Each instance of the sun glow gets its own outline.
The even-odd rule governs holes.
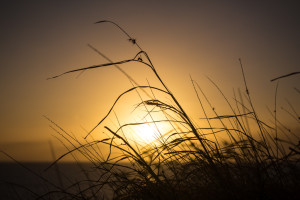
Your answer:
[[[159,129],[157,125],[153,123],[145,123],[147,124],[138,125],[140,126],[135,129],[135,134],[138,140],[143,142],[144,143],[148,144],[153,142],[159,138],[160,138],[161,134]]]
[[[142,123],[136,126],[132,127],[131,128],[131,135],[133,140],[143,146],[148,145],[154,145],[159,143],[163,141],[163,135],[170,129],[165,123],[151,122],[145,122],[147,123]]]

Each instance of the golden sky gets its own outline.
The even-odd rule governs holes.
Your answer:
[[[102,0],[96,1],[55,0],[33,1],[9,1],[1,4],[0,59],[1,66],[0,81],[1,98],[0,111],[0,148],[21,161],[47,161],[52,159],[48,141],[53,141],[57,155],[65,151],[53,136],[55,132],[49,127],[49,123],[42,115],[47,116],[71,133],[80,136],[95,126],[106,113],[119,94],[132,87],[127,78],[114,67],[107,67],[85,72],[78,77],[78,73],[70,74],[51,80],[45,80],[49,77],[74,69],[108,62],[86,45],[91,44],[114,61],[119,61],[132,58],[139,50],[127,40],[126,36],[112,24],[93,24],[100,20],[110,20],[116,22],[138,41],[139,45],[149,54],[157,70],[169,87],[195,119],[203,117],[201,112],[196,112],[199,107],[190,79],[190,75],[197,81],[219,110],[225,114],[228,110],[223,99],[206,77],[207,76],[217,83],[225,94],[232,100],[234,90],[239,88],[244,91],[243,80],[238,59],[242,59],[249,89],[256,107],[267,121],[272,119],[266,108],[274,109],[274,99],[276,82],[270,82],[271,79],[289,73],[299,71],[300,33],[298,6],[292,1],[196,1],[189,0],[183,1],[170,0],[164,1],[106,1]],[[278,104],[288,110],[288,100],[298,112],[300,108],[299,94],[294,88],[300,89],[299,75],[280,80],[278,92]],[[126,64],[121,67],[141,85],[147,85],[147,79],[153,86],[159,86],[156,79],[148,68],[133,64]],[[123,100],[118,108],[120,116],[130,113],[135,107],[129,103],[134,98],[129,96]],[[0,154],[0,160],[8,160],[4,156]],[[113,116],[106,124],[112,125]],[[284,117],[282,120],[289,122],[289,118]],[[94,134],[101,134],[100,130]]]

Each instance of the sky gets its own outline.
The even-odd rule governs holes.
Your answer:
[[[108,62],[86,45],[92,45],[114,61],[130,59],[139,51],[118,28],[109,23],[93,24],[100,20],[111,20],[125,29],[149,55],[160,75],[188,112],[196,119],[202,116],[190,78],[196,81],[210,98],[220,113],[229,112],[224,100],[207,77],[213,80],[232,101],[233,91],[245,91],[239,61],[241,57],[249,90],[256,108],[267,122],[273,120],[266,107],[274,111],[274,105],[276,82],[269,82],[273,78],[290,73],[299,71],[300,33],[300,17],[296,1],[200,1],[187,0],[143,1],[89,0],[85,1],[73,0],[29,1],[2,1],[0,11],[1,30],[0,35],[0,60],[1,68],[0,89],[1,93],[0,104],[0,148],[20,161],[52,161],[50,143],[54,145],[54,151],[59,156],[65,149],[55,138],[55,132],[50,128],[51,123],[43,116],[46,116],[69,132],[80,137],[93,128],[106,113],[118,95],[133,86],[126,77],[114,67],[109,67],[65,75],[55,79],[47,80],[47,78],[70,70]],[[300,89],[299,74],[279,80],[277,96],[277,105],[288,110],[290,103],[299,114],[300,107],[299,94],[295,88]],[[135,64],[125,64],[120,67],[141,85],[151,85],[161,87],[149,69]],[[133,96],[123,99],[116,111],[123,118],[134,109]],[[293,120],[284,115],[285,111],[281,109],[283,121],[289,123]],[[113,125],[113,117],[104,122]],[[1,153],[0,160],[10,160]],[[292,124],[290,128],[298,128]]]

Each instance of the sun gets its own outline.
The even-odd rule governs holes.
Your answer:
[[[134,127],[132,127],[132,136],[134,140],[135,141],[144,146],[145,145],[153,144],[154,146],[157,142],[158,143],[161,141],[162,137],[166,131],[167,128],[166,125],[162,124],[163,123],[145,122],[147,123],[140,124]]]
[[[138,127],[137,133],[138,137],[140,137],[142,141],[148,144],[149,143],[153,142],[153,141],[159,139],[161,134],[157,126],[158,125],[156,125],[152,123],[148,123],[146,124],[140,125],[140,127]]]
[[[168,118],[161,112],[153,112],[157,110],[152,110],[152,112],[147,113],[143,110],[138,110],[138,108],[135,112],[128,116],[125,122],[122,126],[120,134],[124,136],[127,140],[133,144],[136,144],[141,147],[159,146],[163,143],[165,143],[166,136],[175,131],[174,126]]]

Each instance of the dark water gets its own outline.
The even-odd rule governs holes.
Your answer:
[[[55,188],[53,185],[61,187],[65,187],[80,180],[86,179],[86,177],[82,171],[82,170],[86,170],[91,171],[92,164],[86,163],[80,163],[80,167],[77,163],[60,163],[56,166],[54,166],[45,172],[44,170],[51,164],[49,163],[41,163],[37,162],[33,163],[22,163],[26,168],[16,163],[0,163],[0,199],[6,200],[13,199],[34,199],[35,195],[31,192],[37,193],[35,194],[40,195],[46,193],[46,192]],[[29,169],[33,172],[31,172],[25,168]],[[59,172],[57,172],[57,167]]]

